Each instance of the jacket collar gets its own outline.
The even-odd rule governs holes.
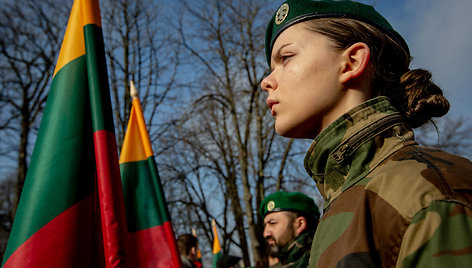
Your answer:
[[[297,236],[293,241],[288,244],[283,248],[281,250],[279,257],[283,264],[287,264],[298,261],[304,254],[309,254],[311,248],[312,240],[314,236],[315,231],[314,229],[309,231],[304,232]]]
[[[390,154],[402,146],[406,140],[413,140],[413,131],[404,125],[402,116],[390,103],[389,99],[382,96],[370,100],[356,107],[336,120],[319,134],[312,143],[305,157],[304,165],[307,172],[315,181],[319,190],[325,201],[325,208],[343,191],[366,176],[369,172]]]

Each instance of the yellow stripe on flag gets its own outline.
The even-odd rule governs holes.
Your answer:
[[[95,24],[101,28],[101,18],[98,1],[84,1],[84,4],[82,4],[82,15],[84,19],[83,26],[87,25],[88,24]]]
[[[76,0],[73,5],[68,25],[67,26],[62,45],[54,73],[54,77],[57,72],[69,62],[85,54],[85,45],[84,40],[83,27],[88,24],[95,24],[101,27],[101,19],[98,1],[88,1]]]
[[[133,162],[145,160],[154,155],[153,153],[145,123],[140,103],[138,98],[134,98],[132,103],[132,107],[127,129],[119,161],[120,164],[128,162]]]
[[[216,223],[214,219],[212,219],[212,223],[214,236],[213,250],[213,254],[215,254],[219,253],[221,249],[220,245],[217,231],[216,227]]]

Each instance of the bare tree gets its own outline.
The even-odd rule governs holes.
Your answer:
[[[419,144],[431,147],[438,148],[453,154],[457,154],[466,157],[471,158],[472,156],[471,150],[472,146],[472,125],[469,120],[462,116],[454,117],[449,115],[445,117],[437,119],[416,130],[415,131],[415,137]]]
[[[11,157],[16,157],[17,170],[16,196],[13,205],[13,217],[22,190],[28,165],[27,163],[31,148],[30,137],[35,134],[34,130],[42,114],[45,103],[55,64],[55,60],[61,43],[61,37],[65,28],[70,7],[66,7],[67,3],[63,1],[30,1],[18,0],[12,1],[8,0],[2,2],[0,9],[0,60],[0,68],[2,73],[0,80],[2,91],[0,98],[3,111],[0,124],[2,133],[2,152]]]
[[[165,185],[166,191],[171,197],[169,201],[174,227],[178,233],[189,233],[192,229],[197,227],[200,248],[205,252],[211,252],[212,243],[214,238],[211,228],[211,223],[212,219],[224,219],[217,223],[220,234],[220,238],[238,243],[232,239],[235,231],[235,226],[228,228],[230,226],[227,221],[230,207],[228,198],[221,199],[221,194],[224,190],[223,181],[214,180],[214,174],[222,171],[209,168],[208,161],[200,155],[208,153],[204,145],[197,142],[192,138],[195,132],[182,130],[171,140],[175,141],[180,137],[180,142],[171,148],[173,153],[168,152],[165,157],[167,161],[161,161],[163,176],[168,178]],[[228,250],[229,242],[222,245],[224,249]],[[184,157],[181,152],[186,152]]]
[[[133,80],[139,92],[141,101],[152,139],[154,140],[165,131],[168,117],[164,115],[165,111],[157,109],[175,99],[179,87],[176,82],[179,65],[178,48],[173,41],[173,32],[169,31],[165,21],[172,13],[172,9],[159,2],[151,0],[134,1],[130,0],[110,0],[102,2],[102,21],[107,57],[109,79],[114,107],[114,115],[118,146],[120,149],[124,137],[131,106],[131,100],[129,90],[129,80]]]
[[[265,103],[266,96],[260,88],[260,82],[268,71],[264,56],[264,32],[269,16],[275,7],[270,1],[258,1],[252,0],[228,1],[182,1],[185,13],[177,27],[181,37],[181,43],[189,56],[191,69],[202,74],[192,84],[194,99],[190,109],[175,128],[178,149],[174,152],[180,155],[172,166],[174,170],[167,170],[169,177],[185,179],[187,189],[199,184],[203,185],[202,195],[208,198],[195,200],[186,208],[215,218],[223,231],[223,248],[228,251],[231,244],[240,248],[245,265],[251,265],[251,256],[257,266],[264,258],[265,253],[262,234],[263,224],[257,210],[267,189],[283,189],[284,178],[288,173],[299,172],[286,164],[297,156],[292,141],[281,138],[274,133],[273,121]],[[203,179],[194,172],[185,172],[181,159],[195,158],[192,171],[197,170],[207,176]],[[206,219],[199,223],[205,225],[202,229],[209,230],[209,223]],[[306,182],[311,180],[305,176],[294,176],[300,178]]]
[[[0,181],[0,254],[2,260],[6,246],[9,235],[13,222],[13,203],[15,198],[16,192],[16,177],[14,173],[11,173]]]

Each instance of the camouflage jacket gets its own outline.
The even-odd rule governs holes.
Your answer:
[[[325,129],[313,142],[305,158],[305,168],[317,184],[318,189],[325,199],[324,212],[315,235],[310,258],[310,267],[472,267],[472,163],[468,160],[436,149],[420,147],[414,140],[413,132],[403,122],[402,118],[385,97],[378,97],[360,105],[338,119]]]
[[[280,268],[278,267],[287,268],[306,268],[308,265],[310,254],[310,250],[314,234],[314,230],[307,232],[301,234],[293,241],[283,248],[281,251],[279,259],[281,262],[274,265],[270,266],[270,268]]]

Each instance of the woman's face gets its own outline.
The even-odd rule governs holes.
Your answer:
[[[267,102],[272,114],[276,118],[275,129],[279,135],[292,138],[314,138],[328,125],[344,113],[343,103],[344,90],[339,78],[342,71],[342,52],[333,47],[330,40],[326,37],[308,30],[303,22],[294,25],[283,31],[276,40],[273,47],[271,58],[271,74],[262,80],[261,86],[263,90],[269,93]]]

